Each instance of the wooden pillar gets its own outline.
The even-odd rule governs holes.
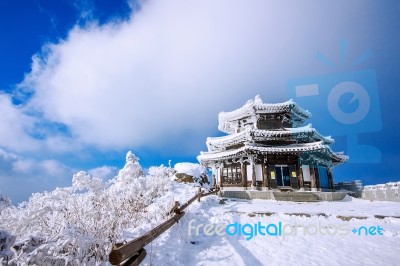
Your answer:
[[[252,157],[250,163],[252,175],[252,188],[255,188],[256,186],[256,176],[255,165],[255,161],[254,157]]]
[[[270,185],[269,179],[269,175],[267,170],[266,167],[265,163],[262,163],[262,170],[263,180],[264,188],[265,186],[268,190]]]
[[[289,165],[289,172],[291,187],[294,189],[299,189],[298,175],[296,167],[296,165],[291,165],[293,164]]]
[[[215,188],[217,184],[216,181],[216,176],[217,175],[213,174],[213,187]]]
[[[268,173],[268,177],[270,182],[270,186],[272,189],[276,189],[277,187],[276,173],[275,169],[275,165],[268,165],[268,170],[267,168]]]
[[[330,187],[332,191],[334,191],[334,187],[333,176],[331,170],[331,168],[327,168],[327,173]]]
[[[222,189],[223,185],[223,172],[224,168],[222,167],[221,166],[219,170],[220,172],[220,186]]]
[[[316,188],[316,178],[315,169],[313,165],[310,165],[309,167],[310,171],[311,181],[311,190],[316,190],[317,186]]]
[[[298,179],[299,189],[304,189],[304,184],[303,173],[302,169],[301,164],[297,164],[297,171]]]
[[[317,164],[314,168],[315,173],[316,187],[318,189],[322,188],[320,186],[320,182],[318,169],[318,165]]]
[[[241,169],[242,181],[242,185],[243,187],[247,187],[247,171],[246,166],[244,162],[241,162]]]

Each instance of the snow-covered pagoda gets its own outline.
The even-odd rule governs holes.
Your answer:
[[[346,161],[349,158],[342,153],[334,153],[329,146],[334,140],[330,137],[325,137],[318,133],[310,124],[303,127],[303,123],[312,115],[308,111],[304,110],[291,100],[286,102],[277,104],[263,103],[260,97],[256,96],[254,100],[250,100],[242,107],[231,112],[220,112],[219,117],[219,124],[218,129],[228,135],[221,137],[207,138],[207,152],[203,152],[197,157],[201,164],[212,170],[215,185],[222,189],[241,190],[278,190],[301,191],[307,190],[316,191],[333,191],[333,183],[332,168]]]

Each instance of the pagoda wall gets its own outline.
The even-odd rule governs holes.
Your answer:
[[[325,190],[329,190],[333,189],[333,178],[330,169],[324,165],[320,165],[316,163],[303,163],[299,164],[298,157],[291,155],[269,155],[267,156],[253,157],[253,163],[247,157],[239,158],[233,161],[231,160],[213,167],[212,172],[216,181],[216,185],[220,187],[234,187],[257,188],[278,189],[284,187],[295,189],[316,191],[321,189]],[[285,185],[285,181],[289,183],[289,185]],[[281,173],[285,170],[285,174]]]

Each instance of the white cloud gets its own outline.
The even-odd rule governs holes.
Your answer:
[[[30,136],[30,133],[34,127],[35,118],[24,114],[23,110],[20,106],[12,105],[11,99],[9,95],[3,94],[0,93],[0,146],[5,148],[17,151],[26,150],[33,150],[37,149],[40,145],[35,139]]]
[[[66,173],[68,173],[72,174],[72,169],[71,169],[62,163],[56,160],[50,159],[52,160],[45,160],[41,162],[40,162],[39,166],[44,173],[49,176],[55,176],[53,177],[62,176]]]
[[[103,179],[101,180],[105,181],[114,177],[118,174],[118,168],[110,166],[102,166],[100,167],[94,168],[89,170],[88,173],[93,176],[93,177]]]
[[[14,170],[17,174],[21,173],[28,174],[32,172],[35,167],[35,161],[31,159],[19,159],[14,161],[12,165],[13,172]]]
[[[73,170],[65,165],[59,161],[51,159],[47,160],[38,161],[30,158],[27,159],[23,158],[17,158],[12,164],[12,169],[17,175],[22,173],[23,174],[27,174],[31,176],[37,176],[38,179],[41,176],[47,176],[56,178],[61,176],[70,175],[72,176]]]
[[[142,145],[152,147],[166,146],[178,146],[182,138],[189,138],[186,133],[190,131],[190,138],[203,137],[217,128],[216,118],[219,111],[226,111],[239,106],[258,93],[267,101],[285,100],[285,80],[309,65],[317,49],[335,43],[348,33],[338,31],[339,25],[347,22],[364,23],[365,17],[355,19],[352,12],[363,7],[348,3],[345,11],[338,5],[330,5],[327,13],[325,3],[289,2],[255,1],[251,3],[243,1],[176,1],[146,1],[142,9],[127,22],[102,26],[92,25],[85,28],[74,27],[65,41],[45,47],[46,54],[34,57],[32,71],[20,86],[34,90],[34,95],[29,104],[29,109],[42,111],[46,119],[66,124],[71,131],[74,140],[85,145],[117,149]],[[321,27],[320,22],[336,19],[340,13],[340,23],[326,23]],[[195,143],[204,143],[202,139]]]
[[[5,150],[1,148],[0,149],[0,155],[2,159],[2,160],[6,161],[15,160],[17,157],[17,155],[12,153],[8,152]]]
[[[45,190],[52,190],[57,186],[66,186],[71,185],[72,174],[77,171],[56,160],[40,160],[29,157],[22,156],[12,153],[0,148],[0,187],[3,193],[12,198],[13,202],[20,202],[27,199],[33,192],[41,192]]]

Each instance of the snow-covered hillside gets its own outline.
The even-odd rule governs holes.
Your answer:
[[[175,200],[185,202],[196,193],[194,186],[179,184],[170,180],[174,169],[167,167],[150,167],[148,176],[144,176],[137,159],[132,153],[128,152],[125,166],[114,179],[107,183],[82,171],[73,176],[71,187],[59,188],[51,192],[37,193],[32,195],[29,200],[17,207],[9,206],[6,196],[1,204],[0,215],[0,264],[19,265],[92,265],[106,263],[113,244],[117,243],[136,236],[156,226],[167,218],[167,214]]]
[[[348,198],[342,202],[297,203],[260,200],[251,201],[230,199],[224,203],[218,196],[209,196],[190,206],[186,214],[180,222],[146,248],[148,254],[144,262],[145,265],[227,265],[249,265],[253,266],[262,265],[399,265],[400,243],[400,204],[391,202],[373,202],[357,199]],[[259,223],[263,226],[273,224],[288,234],[284,236],[263,235],[259,233],[248,240],[250,234],[230,236],[226,234],[220,236],[216,234],[216,224],[222,224],[224,229],[228,224],[239,225],[249,224],[245,230],[250,233],[250,228]],[[369,230],[376,229],[366,235],[363,226]],[[270,225],[269,232],[274,234],[274,227]],[[383,236],[378,233],[378,226],[382,229]],[[230,226],[230,232],[234,232],[234,226]],[[353,228],[360,231],[352,233]],[[214,225],[205,229],[208,224]]]

